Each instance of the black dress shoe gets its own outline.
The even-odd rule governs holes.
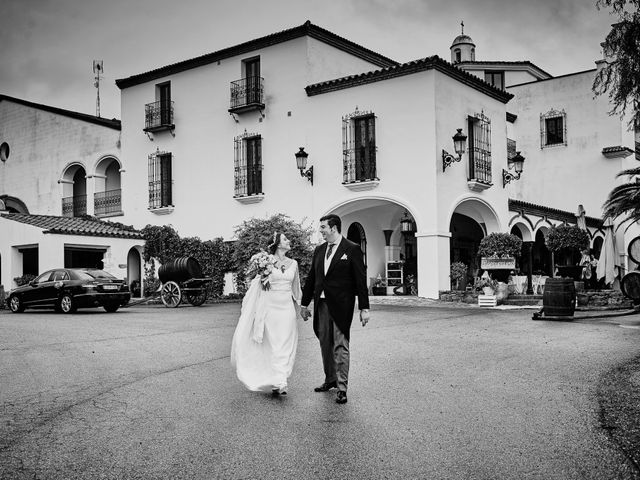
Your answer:
[[[324,392],[328,391],[332,388],[337,388],[337,384],[335,380],[334,382],[326,382],[321,385],[321,386],[313,388],[315,392]]]
[[[338,391],[336,399],[336,403],[341,404],[347,403],[347,393],[343,391]]]

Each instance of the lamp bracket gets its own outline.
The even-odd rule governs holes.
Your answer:
[[[306,177],[310,182],[313,186],[313,166],[311,166],[305,171],[302,170],[304,169],[300,169],[300,174],[302,177]]]
[[[502,170],[503,184],[503,188],[505,188],[506,184],[510,183],[510,182],[515,180],[519,180],[521,175],[521,172],[516,174],[515,175],[511,173],[504,169]]]
[[[451,165],[453,162],[457,162],[461,161],[462,156],[457,156],[457,157],[449,153],[445,150],[443,148],[442,152],[443,168],[443,172],[445,171],[447,167]]]

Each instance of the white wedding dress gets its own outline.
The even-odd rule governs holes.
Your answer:
[[[235,368],[238,379],[251,391],[272,391],[275,387],[282,392],[286,391],[288,378],[291,374],[295,358],[298,340],[297,320],[299,303],[302,296],[297,263],[294,259],[284,271],[275,268],[270,275],[270,290],[262,290],[259,276],[253,279],[242,303],[241,314],[233,337],[231,349],[231,363]]]

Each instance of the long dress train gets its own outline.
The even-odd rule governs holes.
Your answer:
[[[243,300],[241,314],[233,337],[231,349],[231,363],[235,368],[238,379],[251,391],[270,391],[274,388],[286,389],[287,380],[291,373],[295,359],[298,339],[297,321],[298,313],[297,305],[302,297],[297,263],[294,259],[286,270],[274,269],[270,275],[270,290],[262,290],[259,276],[253,279]]]

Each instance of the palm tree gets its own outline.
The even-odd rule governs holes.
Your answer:
[[[618,217],[625,217],[623,222],[629,221],[634,222],[640,221],[640,181],[637,180],[617,186],[610,192],[608,197],[603,206],[603,218],[609,218],[614,219]],[[627,175],[631,177],[635,175],[640,175],[640,167],[626,170],[620,172],[617,177]]]

